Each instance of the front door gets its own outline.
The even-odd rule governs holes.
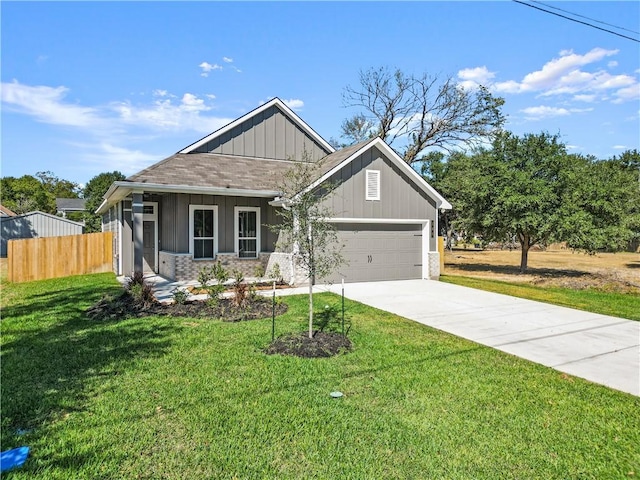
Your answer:
[[[157,273],[157,264],[158,254],[157,250],[158,242],[158,230],[157,228],[158,214],[157,210],[158,206],[157,202],[144,202],[143,211],[143,271]]]
[[[143,222],[143,268],[144,272],[156,272],[155,257],[155,247],[156,243],[155,234],[155,221],[144,221]]]

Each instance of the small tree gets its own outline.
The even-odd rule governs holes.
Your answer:
[[[309,154],[304,152],[302,161],[296,163],[283,177],[278,187],[282,193],[282,208],[277,213],[281,219],[281,224],[270,227],[275,233],[279,233],[278,247],[291,252],[296,263],[305,269],[309,283],[309,338],[313,338],[313,285],[316,279],[325,277],[334,271],[343,261],[334,226],[327,221],[334,214],[325,202],[333,193],[337,185],[329,181],[310,189],[313,182],[317,180],[321,169],[321,163],[312,162]]]

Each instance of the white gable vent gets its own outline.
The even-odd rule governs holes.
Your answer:
[[[366,200],[380,200],[380,170],[366,170]]]

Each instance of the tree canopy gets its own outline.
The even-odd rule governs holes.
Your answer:
[[[470,155],[460,154],[452,155],[444,166],[441,158],[430,158],[424,170],[435,179],[454,206],[455,211],[453,221],[455,228],[471,234],[479,234],[487,241],[504,241],[515,236],[521,245],[521,271],[526,272],[529,248],[535,244],[545,244],[551,241],[566,241],[569,247],[590,252],[602,249],[621,249],[640,234],[640,185],[636,168],[637,154],[625,154],[623,158],[600,161],[594,158],[568,154],[558,135],[551,135],[547,133],[529,134],[520,137],[508,132],[503,132],[495,138],[491,149],[481,149]]]
[[[73,182],[58,178],[51,171],[36,172],[35,176],[27,175],[20,177],[4,177],[0,179],[2,194],[2,203],[8,208],[19,214],[37,210],[51,214],[56,214],[56,198],[78,198],[81,191],[80,186]]]
[[[452,77],[441,77],[425,73],[419,76],[405,73],[398,69],[393,71],[383,67],[360,71],[358,86],[346,86],[343,96],[343,104],[348,107],[356,107],[363,110],[342,123],[342,137],[353,143],[378,136],[397,149],[402,149],[404,159],[409,165],[420,159],[420,155],[429,147],[436,147],[449,152],[463,146],[470,147],[491,139],[503,126],[505,119],[501,111],[504,99],[493,96],[483,85],[474,91],[465,89]]]
[[[85,232],[89,233],[101,231],[101,218],[95,212],[102,202],[105,194],[113,182],[118,181],[125,180],[125,175],[118,171],[100,173],[93,177],[86,185],[84,189],[84,196],[86,203],[84,218],[85,222]]]

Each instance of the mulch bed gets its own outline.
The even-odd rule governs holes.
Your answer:
[[[86,312],[89,317],[95,320],[109,320],[153,316],[159,316],[220,319],[229,322],[234,322],[272,317],[272,300],[261,297],[247,300],[243,306],[239,307],[235,305],[231,299],[221,299],[216,303],[204,301],[190,301],[183,304],[162,304],[158,302],[143,303],[135,301],[128,291],[124,291],[121,295],[115,298],[105,298],[89,308]],[[287,311],[288,307],[285,303],[275,303],[275,315],[281,315]]]
[[[346,337],[334,332],[315,332],[312,338],[309,338],[307,331],[302,333],[284,336],[277,339],[264,351],[268,354],[276,354],[289,355],[307,358],[329,357],[352,350],[352,342]]]

